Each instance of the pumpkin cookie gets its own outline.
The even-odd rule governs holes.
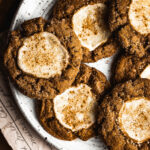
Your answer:
[[[110,150],[148,150],[150,146],[150,80],[146,79],[138,79],[134,81],[128,81],[122,84],[117,85],[112,91],[109,95],[105,96],[105,97],[99,108],[98,122],[99,126],[99,133],[103,138]]]
[[[96,122],[95,124],[98,101],[100,97],[103,93],[104,91],[109,85],[108,81],[107,81],[105,76],[100,72],[93,68],[91,68],[85,65],[81,65],[80,71],[76,78],[75,82],[69,88],[59,95],[57,95],[54,99],[44,100],[40,102],[41,107],[40,105],[41,111],[40,109],[39,119],[42,125],[46,131],[57,138],[64,140],[72,140],[78,137],[83,140],[87,140],[95,135],[96,135]],[[39,109],[38,106],[37,109]]]
[[[150,79],[150,55],[146,56],[142,58],[134,57],[130,55],[126,56],[122,56],[116,63],[116,66],[114,74],[114,78],[116,82],[119,82],[131,79],[133,80],[137,78],[145,78]]]
[[[127,53],[135,55],[138,57],[140,57],[144,56],[146,52],[149,47],[150,43],[150,15],[149,17],[150,11],[150,1],[148,0],[113,0],[112,3],[109,20],[110,28],[113,33],[113,31],[117,32],[118,36],[118,38]]]
[[[20,30],[11,32],[9,40],[8,47],[5,53],[4,60],[5,67],[6,67],[12,80],[15,84],[20,90],[22,92],[26,95],[32,98],[40,99],[49,98],[54,98],[58,94],[63,91],[67,88],[73,83],[78,72],[80,67],[80,63],[82,59],[82,51],[79,40],[69,27],[65,21],[66,20],[52,22],[48,23],[48,22],[41,18],[37,18],[25,22],[21,25],[22,29]]]
[[[59,0],[54,7],[51,17],[60,20],[64,17],[70,25],[70,26],[77,36],[81,43],[83,51],[83,62],[94,62],[100,59],[111,56],[118,50],[118,46],[116,42],[114,34],[110,32],[108,25],[107,18],[108,20],[108,12],[109,0]]]

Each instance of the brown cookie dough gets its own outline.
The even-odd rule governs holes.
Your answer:
[[[54,7],[51,18],[56,18],[60,20],[64,18],[69,22],[70,26],[76,34],[78,37],[81,43],[83,51],[83,62],[95,62],[103,58],[112,56],[119,48],[118,44],[116,42],[116,38],[114,34],[110,32],[107,21],[108,15],[109,0],[74,0],[76,1],[70,0],[59,0]],[[98,7],[98,12],[93,15],[97,17],[96,18],[95,21],[92,17],[93,13],[92,10],[87,17],[83,17],[85,12],[84,11],[88,6],[93,7],[98,4],[103,5]],[[96,45],[96,41],[100,39],[102,41],[101,37],[106,39],[102,42]],[[99,30],[98,28],[101,28],[101,33],[99,36],[98,34]],[[73,24],[75,23],[74,18],[78,18],[75,20],[79,23]],[[90,38],[91,33],[95,35],[91,37],[94,38]],[[81,31],[82,32],[77,33],[77,29]],[[104,26],[101,21],[102,19],[104,22]],[[98,25],[96,25],[96,21],[97,22],[99,21]],[[81,24],[82,20],[83,22],[81,26]],[[97,34],[97,38],[95,37]],[[86,15],[88,12],[87,10]],[[90,41],[94,40],[93,41],[93,42]],[[82,10],[83,12],[80,11]],[[83,20],[81,19],[84,18]],[[85,41],[87,40],[88,42]]]
[[[98,122],[99,126],[99,133],[103,138],[109,149],[114,150],[148,150],[150,146],[150,120],[149,116],[150,110],[149,104],[150,106],[150,80],[146,79],[138,79],[134,81],[128,81],[122,84],[118,84],[104,99],[99,108]]]
[[[150,12],[150,5],[146,3],[149,3],[149,1],[145,0],[113,0],[111,6],[109,20],[109,25],[112,32],[116,32],[119,40],[123,48],[125,48],[125,51],[130,54],[135,55],[138,57],[143,57],[149,47],[150,39],[149,37],[150,33],[150,22],[149,15],[148,15]],[[133,7],[136,5],[138,7]]]
[[[9,39],[8,47],[6,50],[4,58],[4,64],[12,80],[15,84],[18,89],[26,95],[32,98],[40,99],[53,98],[58,94],[63,91],[67,88],[73,83],[78,72],[80,67],[80,63],[82,59],[82,50],[80,46],[80,42],[78,40],[76,36],[69,27],[65,21],[66,20],[48,22],[42,18],[37,18],[24,22],[21,26],[21,30],[15,31],[11,31]],[[26,69],[29,73],[24,71],[22,68],[24,68],[28,65],[31,69],[36,69],[36,64],[48,65],[52,61],[56,62],[52,62],[52,66],[54,69],[49,68],[47,69],[52,70],[47,73],[40,74],[40,70],[37,66],[37,71],[35,70],[33,75],[30,69]],[[59,56],[59,52],[63,53],[64,57],[59,57],[63,61],[58,65],[62,65],[66,58],[68,62],[64,64],[63,69],[59,70],[59,74],[55,73],[53,76],[49,75],[54,70],[55,65],[60,61],[55,61],[60,59],[56,57]],[[44,40],[43,43],[49,42],[50,39],[49,48],[45,48],[47,47],[42,45],[42,40]],[[38,39],[39,37],[41,34],[45,34],[46,37],[41,37],[41,39]],[[52,55],[45,53],[51,49]],[[40,46],[40,52],[37,51],[36,47]],[[25,54],[29,52],[24,50],[28,50],[32,51],[26,56]],[[35,39],[40,40],[36,44],[34,43]],[[37,72],[43,77],[37,76]],[[56,38],[51,40],[51,36]],[[58,45],[60,46],[60,48],[54,47]],[[57,56],[54,52],[58,51]],[[52,52],[52,49],[56,50]],[[38,53],[40,55],[35,55]],[[66,56],[68,55],[68,57],[64,58]],[[45,39],[48,37],[49,39]],[[25,43],[25,39],[27,42]],[[29,45],[29,49],[27,48]],[[24,67],[23,65],[27,65]]]
[[[92,113],[96,114],[97,106],[98,101],[100,97],[104,92],[105,89],[109,87],[109,84],[104,75],[100,72],[93,68],[91,68],[85,65],[81,65],[80,71],[76,78],[76,79],[72,86],[66,90],[66,91],[52,99],[40,101],[38,102],[40,106],[41,107],[37,107],[37,109],[41,108],[42,109],[38,110],[40,114],[38,114],[40,122],[46,131],[57,138],[64,140],[72,140],[78,137],[79,138],[83,140],[87,140],[92,137],[96,135],[96,127],[95,118],[93,122],[84,128],[82,125],[90,122],[90,116],[88,117],[87,118],[88,114],[87,112],[91,112],[92,110]],[[78,95],[71,99],[71,96],[69,96],[68,100],[70,104],[65,107],[62,108],[64,108],[60,115],[64,114],[63,123],[62,120],[58,117],[60,117],[58,111],[62,110],[60,106],[62,101],[64,106],[66,103],[62,94],[64,94],[65,98],[70,94],[74,94],[76,89],[79,89],[80,86],[82,86],[81,91],[81,95]],[[90,93],[95,97],[91,100],[94,101],[93,105],[90,101],[85,110],[84,104],[85,106],[89,101],[91,97]],[[56,103],[58,98],[61,98],[58,101],[59,108],[57,112],[57,108],[57,103]],[[76,88],[73,90],[69,92],[71,93],[66,93],[69,89],[73,89],[71,88]],[[85,114],[83,120],[78,119],[83,117],[82,116],[81,114]],[[91,89],[91,90],[87,92],[86,89],[87,87]],[[83,93],[82,92],[82,88],[84,88]],[[88,94],[90,95],[86,97],[87,93]],[[92,104],[92,109],[90,109],[90,108]],[[73,106],[76,106],[74,110]],[[77,114],[80,114],[78,118]],[[68,127],[65,127],[67,123]],[[82,104],[82,100],[84,101]],[[66,123],[64,126],[64,122]],[[81,104],[81,109],[80,107]]]
[[[115,69],[114,74],[114,78],[116,82],[120,82],[125,81],[131,79],[133,80],[137,78],[145,78],[150,79],[150,71],[149,67],[150,63],[150,56],[148,55],[142,58],[134,57],[130,55],[126,55],[128,56],[123,56],[117,60]]]

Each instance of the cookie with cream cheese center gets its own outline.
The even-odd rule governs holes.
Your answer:
[[[96,131],[97,126],[96,123],[96,117],[98,108],[99,98],[103,95],[105,90],[109,87],[109,84],[105,76],[99,71],[93,68],[86,66],[88,65],[81,64],[80,71],[77,76],[75,82],[63,92],[56,96],[52,99],[47,99],[42,101],[37,108],[40,108],[40,113],[38,114],[41,124],[47,132],[54,136],[54,137],[65,140],[72,140],[76,138],[79,138],[83,140],[87,140],[97,134]]]
[[[149,149],[150,137],[150,98],[150,80],[146,79],[142,79],[138,79],[133,81],[134,80],[129,80],[123,83],[118,84],[113,88],[111,92],[104,97],[103,101],[99,106],[98,116],[97,121],[98,123],[99,133],[103,138],[105,142],[110,149],[124,150],[127,149],[127,150],[131,149],[135,150],[140,149]]]
[[[63,69],[65,69],[68,64],[69,55],[68,52],[60,42],[56,36],[51,33],[45,32],[40,32],[42,33],[37,33],[29,37],[25,38],[23,42],[23,46],[19,48],[18,53],[18,66],[25,72],[33,75],[40,78],[48,78],[53,77],[56,75],[61,75]]]
[[[81,46],[83,50],[83,58],[82,62],[95,62],[103,58],[109,57],[116,53],[120,48],[116,40],[116,37],[114,33],[110,31],[108,23],[108,14],[109,4],[110,6],[109,0],[94,0],[86,1],[88,0],[83,1],[79,0],[74,1],[70,0],[60,0],[62,1],[57,1],[53,9],[51,19],[57,19],[59,20],[64,19],[69,23],[71,28],[79,39]]]
[[[149,36],[150,32],[150,1],[148,0],[121,0],[123,1],[117,0],[113,0],[115,1],[112,1],[109,13],[109,17],[108,22],[109,20],[109,26],[111,31],[116,33],[117,38],[118,36],[118,41],[120,44],[124,49],[127,54],[131,54],[137,57],[139,57],[141,58],[145,56],[148,51],[149,47],[150,40]]]
[[[42,18],[35,18],[30,20],[26,21],[21,25],[21,29],[16,31],[12,31],[10,34],[7,48],[4,55],[4,64],[6,69],[9,76],[12,80],[15,86],[24,94],[32,98],[38,99],[40,100],[48,98],[53,98],[57,95],[62,92],[66,89],[71,86],[75,79],[75,78],[79,71],[81,60],[82,62],[82,51],[81,47],[80,42],[68,24],[64,19],[58,20],[47,21]]]

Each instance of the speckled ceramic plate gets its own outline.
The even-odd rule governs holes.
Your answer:
[[[43,129],[38,120],[36,115],[35,108],[35,101],[25,96],[15,89],[15,88],[10,82],[10,84],[15,100],[24,116],[33,127],[42,137],[47,139],[47,141],[55,146],[59,149],[66,150],[102,150],[106,149],[106,148],[103,142],[98,138],[92,138],[89,140],[85,142],[78,139],[77,139],[73,141],[65,141],[59,140],[54,137],[50,135]],[[56,1],[57,0],[23,0],[21,3],[19,8],[13,20],[10,30],[13,30],[19,27],[19,25],[24,21],[33,18],[41,16],[47,19],[49,17],[51,10],[52,7]],[[111,66],[114,56],[112,56],[112,57],[104,59],[101,60],[95,63],[90,63],[86,65],[88,65],[94,67],[99,70],[103,72],[107,77],[109,80],[110,76],[110,70]]]

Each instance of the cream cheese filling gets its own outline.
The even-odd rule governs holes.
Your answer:
[[[150,79],[150,65],[148,65],[143,71],[140,75],[141,78],[145,78]]]
[[[150,100],[149,100],[145,98],[137,98],[139,99],[134,99],[130,101],[125,102],[122,107],[119,113],[119,122],[122,132],[126,134],[131,138],[135,140],[139,143],[141,143],[149,139],[150,139]]]
[[[129,19],[132,26],[133,26],[136,31],[142,34],[146,34],[150,33],[150,0],[132,0],[132,2],[129,9]]]
[[[95,96],[92,92],[90,87],[88,85],[84,84],[79,84],[79,85],[75,87],[71,87],[61,94],[55,97],[53,101],[54,105],[54,110],[56,117],[61,124],[65,127],[72,130],[73,132],[76,131],[80,130],[84,128],[86,129],[90,127],[95,121],[95,114],[97,103],[96,97]]]
[[[23,44],[18,51],[18,65],[22,71],[40,78],[48,78],[56,76],[54,75],[59,75],[61,74],[63,69],[65,69],[68,63],[69,59],[69,55],[67,51],[64,47],[60,42],[56,36],[51,33],[47,32],[41,32],[33,35],[24,39],[23,42]]]
[[[108,10],[107,6],[106,5],[101,3],[99,3],[92,5],[88,5],[81,8],[73,15],[72,21],[73,29],[75,33],[79,39],[81,43],[81,45],[87,48],[91,51],[95,50],[97,47],[106,42],[111,34],[111,33],[106,22],[106,14]]]

